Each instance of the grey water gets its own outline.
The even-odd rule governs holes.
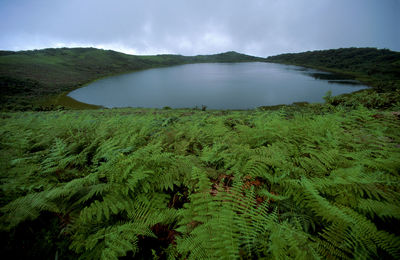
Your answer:
[[[323,97],[329,90],[334,95],[353,92],[367,87],[351,79],[338,76],[328,73],[296,66],[257,62],[248,62],[244,63],[213,63],[191,64],[145,70],[101,79],[69,93],[70,97],[85,103],[99,105],[106,107],[129,107],[162,108],[167,106],[173,108],[191,108],[205,106],[210,109],[250,109],[262,106],[268,106],[282,104],[291,104],[295,102],[323,102]]]

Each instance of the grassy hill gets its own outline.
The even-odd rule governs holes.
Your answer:
[[[90,48],[60,48],[18,52],[6,51],[0,51],[0,110],[18,110],[53,109],[59,106],[70,108],[97,108],[99,107],[78,102],[66,96],[68,92],[92,81],[103,77],[150,68],[192,63],[215,62],[235,62],[266,61],[310,67],[342,74],[349,78],[357,79],[375,88],[375,91],[365,91],[371,94],[392,92],[400,89],[400,53],[384,49],[380,50],[373,48],[350,48],[277,55],[266,58],[255,57],[234,52],[229,52],[212,55],[185,56],[179,55],[161,55],[145,56],[129,55],[113,51]]]
[[[387,49],[365,48],[343,48],[317,51],[311,51],[300,53],[293,53],[270,56],[266,60],[270,62],[297,65],[335,72],[348,75],[376,88],[382,91],[388,91],[400,89],[400,52],[395,52]]]
[[[264,59],[233,52],[229,52],[212,55],[185,56],[179,55],[163,55],[145,56],[129,55],[113,51],[90,48],[60,48],[18,52],[0,51],[0,86],[1,94],[0,98],[1,108],[8,110],[31,109],[38,106],[60,105],[85,108],[91,106],[86,106],[61,95],[92,81],[107,76],[150,68],[192,63],[219,62],[232,62],[263,61]]]

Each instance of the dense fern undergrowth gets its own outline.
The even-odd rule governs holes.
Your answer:
[[[301,259],[400,258],[400,175],[400,124],[398,106],[389,110],[375,110],[359,106],[354,108],[326,105],[309,105],[299,110],[288,107],[275,111],[219,111],[112,109],[84,111],[18,112],[0,114],[1,211],[2,253],[13,259],[31,258],[50,259],[248,259],[262,258],[273,259],[297,258]]]

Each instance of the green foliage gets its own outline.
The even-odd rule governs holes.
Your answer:
[[[25,258],[34,255],[51,258],[111,259],[123,257],[184,259],[235,258],[299,259],[400,258],[400,233],[394,227],[399,226],[400,216],[399,172],[400,166],[400,127],[398,113],[389,111],[380,111],[354,105],[346,106],[328,104],[283,108],[278,111],[230,111],[111,109],[87,111],[67,111],[2,113],[0,119],[1,211],[1,234],[7,237],[9,242],[2,247],[4,252],[16,255],[22,242],[26,245]],[[46,241],[47,251],[28,241]]]
[[[335,72],[341,74],[345,80],[355,78],[372,86],[380,91],[389,92],[400,88],[400,53],[386,49],[366,48],[341,48],[336,49],[317,51],[311,51],[300,53],[291,53],[267,57],[266,61],[303,66]],[[327,75],[317,73],[316,77]]]
[[[325,99],[326,103],[336,106],[340,105],[350,107],[355,107],[359,105],[362,105],[367,108],[384,109],[392,108],[397,109],[400,105],[400,88],[394,91],[388,92],[380,92],[370,89],[350,94],[345,94],[333,97],[328,95]]]

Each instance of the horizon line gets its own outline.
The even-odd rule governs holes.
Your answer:
[[[398,52],[400,51],[395,51],[388,48],[381,48],[368,46],[356,47],[355,46],[349,47],[344,47],[325,49],[317,49],[304,51],[294,52],[288,52],[277,54],[266,56],[257,56],[249,54],[243,53],[233,50],[226,51],[222,52],[209,54],[205,54],[185,55],[177,53],[167,53],[145,54],[129,53],[129,51],[118,50],[99,47],[93,46],[57,46],[53,47],[48,47],[31,49],[9,50],[4,49],[0,49],[0,51],[7,52],[13,52],[36,51],[40,51],[50,49],[93,49],[107,51],[111,51],[127,55],[136,56],[149,56],[166,55],[187,56],[185,57],[196,56],[203,56],[223,54],[227,53],[232,52],[244,55],[260,58],[266,58],[279,55],[286,54],[294,54],[310,52],[323,51],[333,50],[346,49],[350,49],[354,48],[358,49],[362,49],[369,48],[367,49],[388,50],[394,52]]]

